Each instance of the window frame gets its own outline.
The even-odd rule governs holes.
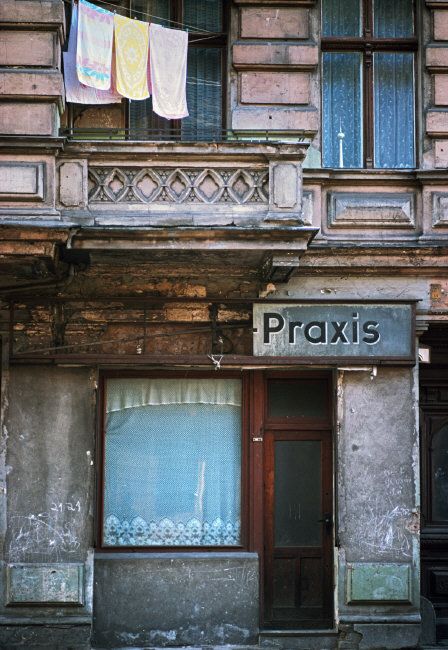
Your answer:
[[[221,133],[226,130],[227,122],[228,60],[229,9],[228,2],[221,0],[222,12],[222,31],[214,33],[213,37],[208,36],[208,31],[188,31],[188,47],[217,48],[221,49],[221,108],[222,114]],[[136,138],[132,134],[130,122],[131,101],[124,97],[120,103],[123,126],[110,128],[111,133],[124,131],[125,137],[118,139],[132,140]],[[174,28],[181,28],[184,12],[184,0],[167,0],[170,4],[170,26]],[[154,114],[157,120],[163,120],[167,127],[166,131],[169,140],[182,142],[181,133],[181,120],[165,120]],[[71,134],[77,128],[83,131],[83,127],[75,127],[74,122],[75,117],[74,112],[75,107],[87,108],[96,106],[101,111],[101,106],[86,104],[75,104],[67,102],[67,128]],[[145,21],[145,16],[141,16],[139,12],[132,10],[133,0],[120,0],[123,2],[122,13],[130,18],[135,17]],[[137,139],[150,142],[164,140],[163,135],[154,137],[148,132],[148,137],[143,133],[141,138]],[[68,25],[70,25],[70,15],[66,15]],[[102,5],[101,0],[95,0],[98,5]],[[110,10],[112,8],[106,4],[104,7]],[[111,106],[107,104],[102,107],[104,108]]]
[[[413,135],[414,143],[414,169],[417,165],[417,144],[418,140],[417,107],[417,81],[416,55],[418,47],[416,12],[416,1],[412,0],[413,22],[413,36],[405,38],[376,38],[373,33],[374,19],[374,0],[360,0],[361,8],[361,36],[357,37],[347,36],[321,36],[321,52],[349,52],[361,54],[362,78],[362,115],[363,147],[362,151],[363,169],[399,169],[391,168],[375,167],[374,162],[374,121],[375,117],[374,102],[374,54],[381,52],[397,53],[414,52],[414,131]],[[322,129],[322,160],[324,146]],[[322,124],[323,122],[323,94],[322,96]],[[323,26],[323,15],[321,11],[321,26]],[[323,165],[323,168],[331,168]]]
[[[97,501],[96,506],[95,547],[97,551],[113,553],[122,552],[155,552],[159,553],[190,552],[227,552],[232,553],[248,550],[249,530],[249,394],[249,373],[230,371],[220,371],[218,378],[215,371],[178,371],[174,370],[148,371],[105,370],[100,372],[98,386],[98,430],[96,456],[97,484],[96,495]],[[190,379],[241,379],[242,393],[241,420],[241,465],[240,470],[241,492],[241,539],[239,545],[225,546],[187,545],[172,545],[162,546],[158,545],[142,546],[112,546],[104,544],[104,507],[105,485],[105,449],[106,427],[106,388],[107,380],[113,378],[126,379],[130,378],[153,379],[173,378]]]

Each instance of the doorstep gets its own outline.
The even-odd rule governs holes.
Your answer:
[[[273,629],[260,632],[259,637],[259,646],[266,649],[270,647],[274,647],[279,650],[336,650],[338,642],[338,631],[334,629],[317,629],[305,630],[301,629],[297,630],[275,630]]]

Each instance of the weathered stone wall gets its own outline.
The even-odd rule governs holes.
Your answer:
[[[356,622],[361,632],[365,623],[416,624],[414,632],[416,640],[419,634],[418,615],[420,605],[419,584],[419,464],[418,430],[415,410],[417,389],[412,369],[379,369],[375,371],[340,370],[338,381],[339,414],[337,440],[337,497],[338,524],[336,529],[339,561],[338,609],[341,622]],[[401,630],[396,630],[396,639],[400,638]]]
[[[41,366],[13,368],[9,373],[9,381],[6,387],[8,403],[4,423],[4,433],[7,437],[6,469],[7,511],[6,517],[7,531],[3,548],[0,644],[3,648],[18,643],[21,637],[28,639],[29,647],[46,638],[55,645],[60,631],[46,628],[45,623],[57,621],[66,627],[65,637],[75,644],[89,638],[92,606],[93,572],[93,500],[95,449],[96,376],[87,369],[46,368]]]
[[[64,108],[64,91],[61,67],[61,48],[65,35],[65,19],[63,2],[48,0],[41,2],[22,0],[2,0],[0,7],[0,20],[4,30],[0,39],[0,100],[7,100],[0,103],[0,135],[58,136],[59,116]],[[22,31],[21,26],[26,26],[26,30]]]
[[[426,0],[427,13],[423,14],[423,43],[426,47],[423,64],[424,68],[424,75],[425,141],[424,145],[425,153],[425,168],[445,169],[448,162],[448,148],[446,144],[446,138],[448,134],[448,87],[447,83],[448,59],[448,4],[440,0]]]
[[[230,91],[231,127],[236,130],[258,129],[263,130],[288,130],[314,137],[319,128],[319,110],[320,98],[317,80],[318,60],[318,45],[316,38],[318,10],[317,3],[312,0],[298,0],[283,2],[279,6],[274,2],[246,2],[235,0],[231,17],[231,52]]]
[[[257,643],[259,608],[259,585],[258,558],[256,554],[244,553],[155,553],[119,554],[103,553],[95,556],[95,580],[102,587],[94,591],[94,630],[93,643],[100,647],[139,646],[183,646],[240,644],[247,645]]]

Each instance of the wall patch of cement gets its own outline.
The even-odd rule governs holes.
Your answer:
[[[251,553],[142,553],[130,554],[104,553],[95,555],[94,632],[92,642],[100,647],[133,646],[186,646],[237,644],[249,645],[257,642],[258,626],[259,588],[258,555]]]

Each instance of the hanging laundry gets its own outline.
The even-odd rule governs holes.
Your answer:
[[[169,119],[180,119],[189,116],[187,105],[186,92],[187,55],[188,49],[188,35],[185,31],[170,29],[151,23],[150,28],[150,71],[151,77],[153,110],[162,117]]]
[[[85,85],[102,90],[108,90],[111,86],[111,73],[114,15],[110,12],[94,5],[84,0],[79,0],[79,8],[78,31],[76,60],[78,80]]]
[[[110,90],[98,90],[80,83],[77,76],[76,67],[77,34],[78,30],[78,6],[74,3],[72,13],[69,40],[67,52],[63,52],[64,70],[64,78],[67,102],[86,104],[104,104],[117,103],[121,102],[122,98],[112,87]]]
[[[116,80],[117,90],[121,95],[134,100],[142,100],[149,97],[148,78],[149,23],[124,17],[116,14],[114,18],[115,42]]]

